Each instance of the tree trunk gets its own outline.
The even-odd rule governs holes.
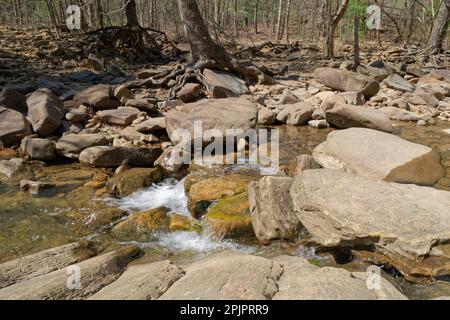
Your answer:
[[[255,2],[254,19],[255,33],[258,34],[258,15],[259,5],[259,1],[257,0]]]
[[[140,27],[140,25],[137,13],[136,5],[136,1],[134,0],[125,0],[123,1],[128,1],[125,8],[126,14],[126,18],[127,24],[126,22],[127,27],[131,27],[133,28]]]
[[[333,58],[334,56],[334,38],[335,32],[340,22],[344,16],[347,9],[349,5],[350,0],[342,0],[341,4],[335,16],[330,18],[327,24],[326,41],[326,57],[329,58]]]
[[[440,54],[443,50],[443,44],[445,36],[446,36],[450,20],[450,0],[443,0],[441,3],[440,9],[436,18],[434,22],[433,27],[425,52],[428,54]]]
[[[289,43],[289,18],[290,12],[291,0],[287,0],[286,8],[285,19],[285,39],[286,43]]]
[[[279,0],[278,12],[276,28],[276,39],[279,40],[281,39],[281,34],[282,14],[282,10],[283,0]]]
[[[181,17],[187,38],[189,42],[191,51],[191,62],[194,63],[201,61],[213,61],[221,66],[225,66],[229,65],[229,58],[224,48],[213,41],[207,29],[198,7],[196,0],[178,0],[179,8]]]

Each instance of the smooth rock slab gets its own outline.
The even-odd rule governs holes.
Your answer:
[[[208,86],[208,90],[211,94],[213,98],[220,98],[237,97],[248,93],[249,91],[244,81],[233,74],[232,74],[217,70],[205,69],[203,73],[205,79],[204,79]]]
[[[0,264],[0,288],[7,287],[16,283],[44,275],[90,258],[97,254],[97,249],[94,243],[86,241],[82,241],[78,243],[74,243],[50,249]]]
[[[88,164],[95,167],[117,167],[121,165],[125,159],[128,161],[128,165],[133,166],[151,167],[162,153],[161,148],[131,148],[123,147],[101,146],[87,148],[82,151],[79,158],[80,162]]]
[[[416,88],[416,86],[408,81],[404,79],[404,78],[397,74],[394,74],[385,79],[383,83],[387,85],[388,87],[399,91],[406,92],[414,92]]]
[[[87,298],[114,281],[123,273],[128,263],[137,258],[142,254],[140,249],[134,246],[125,248],[83,261],[75,265],[80,268],[81,282],[80,289],[74,290],[67,288],[67,281],[70,274],[67,273],[67,268],[63,268],[56,271],[9,286],[0,290],[0,300],[67,300]]]
[[[369,289],[366,281],[368,273],[356,272],[352,273],[343,269],[327,267],[320,268],[311,264],[306,260],[299,257],[283,256],[272,259],[283,267],[283,274],[278,283],[279,292],[274,296],[273,300],[379,300],[383,299],[396,300],[406,300],[407,298],[394,286],[386,280],[381,278],[379,289],[373,290]]]
[[[323,84],[333,89],[345,92],[351,91],[356,92],[361,92],[364,96],[369,97],[375,96],[379,92],[380,88],[379,82],[367,76],[352,72],[339,70],[331,68],[320,68],[315,70],[315,77],[318,82]]]
[[[421,116],[415,113],[402,109],[394,107],[383,107],[378,110],[386,114],[391,120],[406,121],[411,121],[416,122],[423,119],[422,118]]]
[[[325,168],[341,170],[361,175],[372,179],[403,183],[412,183],[422,185],[433,185],[445,176],[445,170],[440,163],[441,157],[429,147],[409,142],[397,136],[374,130],[358,128],[353,128],[345,130],[332,132],[328,136],[326,141],[318,146],[313,152],[314,159]]]
[[[164,261],[148,264],[130,266],[118,280],[107,286],[89,298],[89,300],[156,300],[174,283],[184,275],[184,271],[177,266],[166,260]]]
[[[377,181],[337,170],[322,169],[305,171],[296,177],[290,191],[294,207],[302,224],[308,231],[313,241],[327,247],[347,247],[351,248],[372,247],[404,275],[427,276],[445,275],[450,274],[450,256],[447,250],[439,250],[440,244],[450,241],[450,193],[430,188]],[[433,260],[434,264],[428,264],[426,260]],[[416,266],[413,270],[410,265]]]
[[[345,129],[354,127],[367,128],[388,132],[392,132],[392,125],[390,119],[382,112],[378,110],[354,106],[340,103],[336,103],[333,107],[325,111],[325,117],[328,123],[340,129]]]
[[[277,291],[277,281],[280,277],[282,273],[282,269],[279,264],[270,260],[260,257],[252,256],[240,253],[230,252],[219,253],[197,262],[185,268],[186,274],[174,284],[159,299],[167,300],[267,300],[272,298]]]

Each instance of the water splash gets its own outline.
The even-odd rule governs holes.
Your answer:
[[[107,198],[106,202],[110,205],[131,212],[155,209],[163,206],[169,208],[172,213],[182,214],[187,216],[191,216],[187,208],[187,198],[184,189],[184,180],[179,181],[172,179],[168,179],[161,183],[134,193],[127,197],[120,199]]]

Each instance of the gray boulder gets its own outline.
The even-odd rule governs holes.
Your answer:
[[[429,147],[409,142],[397,136],[374,130],[358,128],[352,128],[346,130],[331,132],[324,143],[320,144],[313,152],[314,159],[325,168],[341,170],[361,175],[372,179],[403,183],[410,183],[422,185],[432,185],[445,176],[445,170],[440,163],[440,156]]]
[[[27,119],[19,112],[8,108],[0,107],[0,143],[5,147],[9,147],[14,146],[19,144],[23,138],[31,133],[30,125]]]
[[[27,98],[28,112],[28,118],[35,132],[44,137],[48,136],[56,131],[60,126],[64,116],[63,107],[63,103],[53,92],[48,89],[39,89]]]
[[[109,143],[105,136],[102,134],[68,134],[65,135],[57,141],[56,146],[58,153],[68,158],[74,159],[78,160],[81,152],[86,149],[91,147],[100,146],[107,146]]]
[[[44,161],[50,161],[56,158],[56,146],[55,142],[46,139],[36,138],[24,138],[21,143],[20,150],[22,155],[29,157],[33,159]]]
[[[217,70],[205,69],[203,73],[205,83],[207,84],[207,88],[213,98],[223,98],[236,97],[247,94],[249,91],[244,81],[236,76],[232,74]]]
[[[139,166],[146,167],[152,166],[162,153],[161,148],[131,148],[123,147],[101,146],[97,146],[88,148],[82,151],[79,158],[80,162],[96,167],[118,167],[126,160],[128,161],[128,165],[139,167]]]

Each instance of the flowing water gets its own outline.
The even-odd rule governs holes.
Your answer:
[[[93,226],[94,217],[101,213],[107,213],[116,208],[120,208],[130,213],[165,206],[173,212],[189,215],[183,181],[167,180],[162,183],[140,191],[123,199],[98,199],[95,195],[95,190],[86,184],[96,176],[106,174],[103,169],[84,168],[77,164],[59,164],[38,168],[36,178],[46,181],[59,183],[57,191],[36,197],[20,191],[17,187],[10,187],[0,184],[0,262],[9,260],[16,257],[75,241],[82,238],[94,239],[105,243],[105,247],[114,247],[118,245],[109,235],[109,228],[98,229]],[[285,254],[302,256],[319,265],[334,265],[333,261],[330,257],[316,254],[313,248],[280,242],[264,247],[253,241],[239,242],[228,240],[214,241],[206,227],[202,234],[191,232],[161,233],[155,240],[149,243],[140,244],[149,254],[144,257],[143,262],[156,260],[169,257],[175,260],[190,262],[209,253],[219,250],[235,250],[270,257]],[[430,146],[441,154],[443,164],[447,170],[447,176],[437,184],[436,188],[450,191],[450,135],[444,133],[442,129],[448,129],[450,125],[441,123],[431,127],[420,127],[407,123],[397,123],[394,133],[410,141]],[[315,147],[325,140],[327,135],[332,129],[320,130],[309,127],[288,127],[284,126],[280,128],[280,165],[286,165],[300,154],[310,154]],[[395,280],[411,298],[432,298],[444,295],[450,295],[450,287],[447,282],[438,282],[428,286],[411,285],[399,278]],[[365,269],[366,265],[343,266],[348,269],[354,268]]]

